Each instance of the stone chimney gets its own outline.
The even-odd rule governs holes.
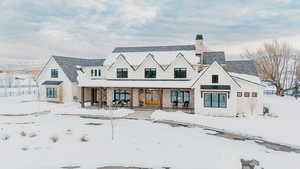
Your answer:
[[[202,54],[202,52],[206,51],[206,49],[203,42],[203,35],[201,34],[197,34],[196,37],[195,45],[196,49],[196,55],[201,54]]]

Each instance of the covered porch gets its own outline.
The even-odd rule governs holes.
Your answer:
[[[142,110],[148,111],[149,110],[162,109],[168,111],[180,110],[186,112],[193,113],[194,107],[194,90],[190,88],[158,88],[124,87],[81,87],[81,107],[86,107],[85,103],[90,102],[91,107],[107,108],[110,107],[125,107],[135,109],[139,111]]]

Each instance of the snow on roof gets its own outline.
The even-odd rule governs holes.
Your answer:
[[[246,74],[241,74],[230,72],[228,72],[231,76],[243,79],[254,83],[261,84],[262,84],[260,78],[257,76],[250,75]]]
[[[181,82],[175,81],[165,81],[163,80],[159,81],[139,80],[94,80],[82,80],[84,81],[80,81],[79,85],[81,86],[96,87],[100,86],[101,87],[119,87],[138,88],[191,88],[190,83],[190,81],[179,81]]]
[[[199,62],[199,58],[196,56],[195,55],[195,51],[193,50],[189,50],[191,51],[164,51],[144,52],[137,52],[117,53],[113,53],[105,60],[104,65],[108,66],[112,64],[113,64],[117,57],[121,54],[123,54],[128,62],[132,65],[137,65],[141,64],[144,59],[151,53],[160,65],[169,65],[174,59],[175,61],[176,56],[180,53],[192,64],[196,64]]]

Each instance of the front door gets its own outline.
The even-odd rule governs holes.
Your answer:
[[[145,104],[148,105],[158,105],[159,103],[159,94],[158,90],[151,89],[147,89],[145,92]]]

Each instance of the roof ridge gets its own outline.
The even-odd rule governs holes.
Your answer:
[[[55,58],[56,57],[63,58],[76,59],[86,60],[105,60],[105,58],[101,58],[101,59],[100,58],[98,59],[84,58],[73,57],[67,56],[62,56],[54,55],[51,57]]]

